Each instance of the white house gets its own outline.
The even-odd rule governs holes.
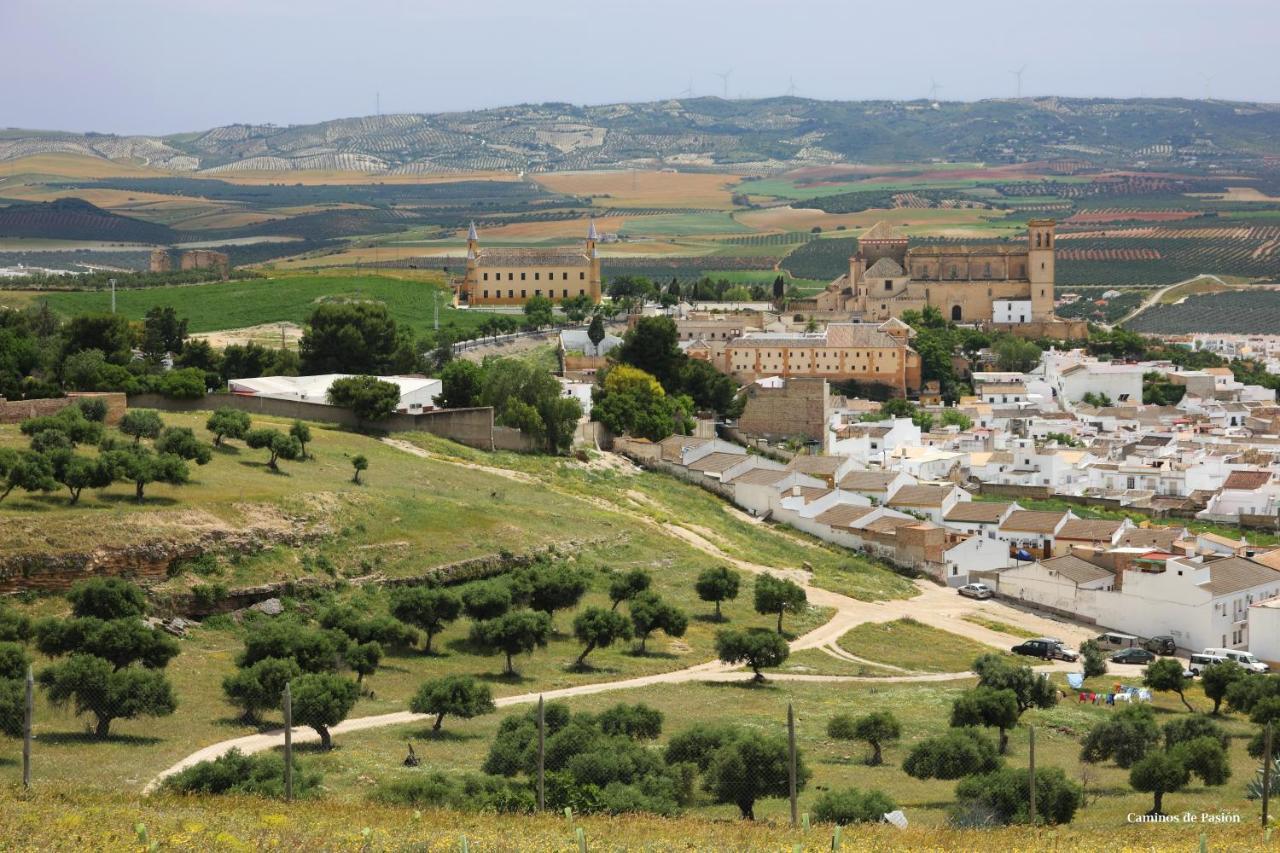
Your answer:
[[[1073,555],[1065,555],[1040,561],[1020,564],[999,573],[997,582],[1000,595],[1018,602],[1049,609],[1087,621],[1096,621],[1098,609],[1095,592],[1113,590],[1116,580],[1114,572]]]
[[[328,405],[327,392],[335,380],[352,377],[348,374],[323,374],[307,376],[276,376],[228,380],[228,391],[233,394]],[[397,412],[414,414],[433,409],[435,399],[442,390],[442,380],[416,376],[380,376],[380,380],[397,385],[400,390],[400,400],[397,406]]]
[[[1276,482],[1271,472],[1262,470],[1237,470],[1231,472],[1223,484],[1221,491],[1210,499],[1206,508],[1197,514],[1197,518],[1219,521],[1238,522],[1241,514],[1262,515],[1276,515],[1280,510],[1280,483]]]
[[[974,534],[944,551],[944,560],[947,583],[952,586],[959,586],[968,583],[971,573],[989,571],[1006,568],[1015,562],[1010,556],[1008,546],[1005,542],[980,535]],[[977,505],[978,501],[956,505],[961,506]]]
[[[862,466],[870,464],[883,465],[885,458],[901,446],[918,446],[921,439],[921,429],[908,417],[887,419],[881,421],[859,422],[835,426],[828,432],[827,453],[833,456],[849,457]]]
[[[1044,355],[1045,379],[1056,388],[1059,399],[1073,403],[1078,402],[1088,393],[1107,397],[1116,405],[1136,405],[1142,403],[1142,378],[1145,367],[1141,365],[1099,361],[1078,350],[1068,352],[1050,351]]]
[[[934,523],[941,525],[944,517],[957,503],[972,500],[972,494],[953,484],[922,484],[906,486],[893,493],[887,502],[887,506],[896,510],[925,516]]]
[[[974,534],[989,539],[996,539],[996,533],[1001,525],[1012,512],[1022,509],[1015,503],[1009,503],[972,500],[957,502],[943,515],[942,524],[950,529],[962,533]],[[1007,554],[1008,548],[1006,543],[1001,544]]]
[[[1249,651],[1274,668],[1280,667],[1280,597],[1252,603],[1247,612]]]

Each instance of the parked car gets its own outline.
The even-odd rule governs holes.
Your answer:
[[[1095,641],[1104,650],[1117,650],[1131,648],[1140,646],[1140,642],[1139,638],[1135,636],[1117,632],[1107,632],[1098,636]]]
[[[1219,648],[1205,648],[1201,654],[1218,656],[1228,660],[1233,660],[1248,672],[1257,673],[1267,673],[1270,669],[1268,665],[1249,652],[1235,649]]]
[[[963,585],[958,588],[958,593],[962,596],[978,599],[988,599],[994,597],[994,591],[990,587],[983,583],[976,582]]]
[[[1156,659],[1156,655],[1146,649],[1134,647],[1135,648],[1127,648],[1115,653],[1110,657],[1110,661],[1120,664],[1131,664],[1144,665],[1152,663]]]
[[[1052,643],[1044,639],[1031,639],[1011,648],[1012,653],[1023,655],[1042,658],[1047,660],[1054,659],[1062,648],[1059,644]]]
[[[1157,635],[1146,640],[1143,644],[1143,648],[1158,655],[1165,656],[1170,656],[1176,654],[1177,648],[1176,643],[1172,637],[1168,635]]]
[[[1188,671],[1194,676],[1198,676],[1202,674],[1204,670],[1211,666],[1224,662],[1227,659],[1223,656],[1200,653],[1198,654],[1193,654],[1189,656]]]

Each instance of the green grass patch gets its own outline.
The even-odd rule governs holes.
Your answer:
[[[844,650],[860,658],[909,670],[924,672],[967,672],[977,657],[992,652],[991,648],[976,641],[929,626],[908,617],[884,623],[866,623],[857,627],[840,638],[837,644]]]
[[[1035,632],[1003,622],[987,618],[977,614],[966,614],[961,617],[963,620],[999,633],[1022,639],[1029,639],[1039,636]]]

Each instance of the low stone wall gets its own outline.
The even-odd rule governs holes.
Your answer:
[[[1265,515],[1245,514],[1243,513],[1239,515],[1239,525],[1244,528],[1271,531],[1280,531],[1280,515]]]
[[[54,414],[82,399],[100,399],[107,405],[106,423],[113,426],[119,423],[127,407],[125,394],[117,392],[69,392],[66,397],[11,401],[0,399],[0,424],[18,423],[29,418]]]
[[[493,409],[488,407],[443,410],[414,414],[397,413],[378,421],[363,421],[348,409],[316,403],[227,394],[210,395],[198,400],[176,400],[153,394],[138,394],[130,397],[128,403],[131,408],[146,408],[175,412],[210,411],[224,406],[259,415],[334,424],[351,429],[380,431],[389,433],[416,431],[438,435],[487,452],[495,449],[496,429],[493,422]],[[518,430],[510,430],[520,435],[519,439],[505,434],[502,439],[504,449],[529,450],[530,446]]]
[[[1054,497],[1053,490],[1046,486],[1027,486],[1007,484],[981,483],[978,489],[978,493],[985,496],[990,496],[1044,500]]]

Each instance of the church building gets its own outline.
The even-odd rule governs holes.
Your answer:
[[[878,223],[859,237],[857,253],[849,259],[849,271],[832,282],[814,298],[793,305],[798,310],[847,317],[864,322],[882,322],[928,305],[936,307],[946,319],[960,323],[1022,324],[1054,322],[1054,220],[1030,220],[1025,246],[996,244],[970,247],[945,245],[908,247],[908,237],[885,223]]]
[[[583,248],[527,248],[503,247],[481,248],[474,222],[470,226],[468,233],[465,276],[457,290],[460,303],[476,305],[522,305],[534,296],[543,296],[558,302],[586,294],[595,305],[601,302],[601,265],[597,247],[597,230],[592,220]]]

